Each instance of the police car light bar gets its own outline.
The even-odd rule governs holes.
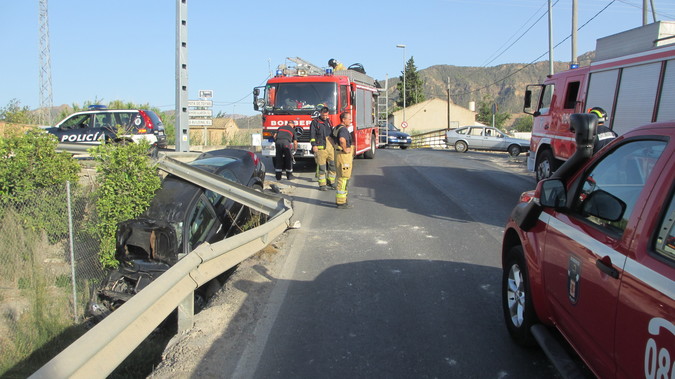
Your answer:
[[[93,105],[89,105],[88,108],[90,110],[98,110],[107,109],[107,105],[95,104]]]

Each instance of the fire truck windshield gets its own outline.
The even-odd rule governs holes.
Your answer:
[[[264,110],[266,114],[312,114],[325,106],[329,108],[331,114],[335,114],[336,104],[336,96],[337,88],[336,83],[326,82],[294,82],[292,83],[280,83],[268,84],[265,91],[266,103]]]

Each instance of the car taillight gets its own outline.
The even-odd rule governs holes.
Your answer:
[[[269,131],[263,131],[263,138],[272,138],[273,136],[273,132]]]
[[[248,153],[251,157],[253,160],[255,166],[259,166],[258,165],[260,161],[258,156],[254,152],[250,152],[250,150]]]
[[[143,119],[145,123],[146,128],[152,130],[154,126],[152,121],[150,117],[143,111],[139,111],[139,113]],[[140,134],[140,129],[139,132]]]

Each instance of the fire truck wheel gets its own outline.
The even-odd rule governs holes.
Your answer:
[[[536,177],[537,181],[539,181],[550,177],[557,168],[557,164],[555,159],[551,151],[547,149],[542,151],[538,154],[535,167]]]
[[[376,146],[375,142],[375,138],[374,135],[371,139],[370,148],[363,154],[364,158],[369,159],[373,159],[375,155]]]
[[[532,303],[528,272],[524,258],[522,246],[518,245],[513,247],[508,251],[503,269],[502,284],[502,304],[505,321],[508,331],[512,338],[521,346],[534,346],[536,342],[530,331],[530,327],[538,322]]]
[[[465,152],[468,150],[468,146],[466,142],[462,141],[457,141],[455,144],[455,149],[456,151],[464,153]]]
[[[507,150],[510,156],[515,157],[516,157],[520,154],[521,150],[520,146],[518,145],[510,145]]]

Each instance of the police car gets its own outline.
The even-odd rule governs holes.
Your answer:
[[[596,120],[586,115],[572,115],[571,125],[576,132],[577,152],[548,179],[540,181],[535,190],[524,193],[505,227],[502,250],[503,275],[502,282],[503,311],[507,328],[514,340],[523,345],[539,343],[566,377],[575,375],[574,368],[566,364],[574,360],[555,359],[565,357],[558,338],[551,337],[550,326],[555,327],[594,374],[601,378],[624,377],[675,378],[675,221],[675,121],[651,124],[637,128],[619,137],[594,155],[592,151]]]
[[[143,139],[163,149],[167,145],[166,136],[163,123],[157,114],[148,110],[112,110],[100,105],[90,106],[88,111],[77,112],[64,119],[53,127],[44,129],[48,132],[57,136],[59,143],[65,144],[70,143],[77,143],[98,144],[102,141],[131,141],[136,142]],[[118,136],[118,130],[123,133]]]

